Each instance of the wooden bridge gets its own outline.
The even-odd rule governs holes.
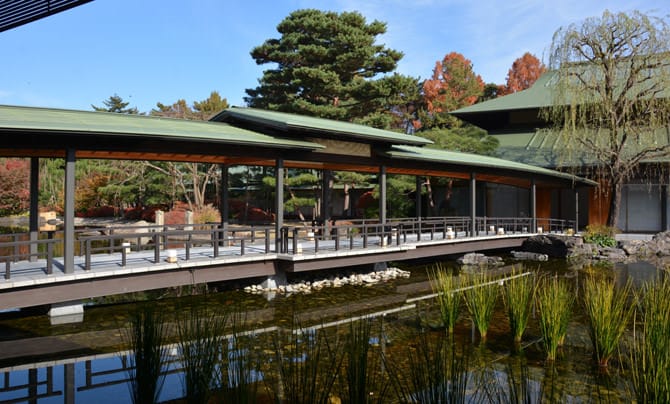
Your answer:
[[[4,279],[0,281],[0,310],[77,301],[88,298],[178,286],[282,275],[290,273],[368,265],[384,262],[448,256],[476,251],[518,248],[524,240],[535,233],[530,231],[533,221],[529,218],[476,218],[474,227],[470,217],[437,217],[417,219],[394,219],[382,224],[372,221],[359,220],[328,226],[307,225],[283,226],[277,239],[274,226],[195,225],[91,228],[77,230],[75,268],[73,272],[65,272],[63,260],[56,252],[63,250],[63,242],[56,231],[49,233],[49,238],[30,241],[27,234],[4,235],[0,247],[0,260],[4,265]],[[537,219],[538,226],[548,232],[562,232],[573,227],[574,223],[563,220]]]

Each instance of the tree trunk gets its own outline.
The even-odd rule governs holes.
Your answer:
[[[611,195],[609,212],[608,216],[607,225],[614,228],[618,228],[618,224],[620,212],[621,205],[622,189],[622,183],[617,179],[613,179],[610,188]]]

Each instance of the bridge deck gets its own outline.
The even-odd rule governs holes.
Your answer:
[[[274,236],[266,231],[264,237],[241,237],[227,239],[224,247],[221,238],[201,237],[197,240],[189,238],[181,247],[172,238],[169,242],[128,247],[120,245],[119,241],[141,237],[136,235],[119,235],[95,236],[96,240],[106,236],[110,242],[109,247],[87,248],[98,253],[88,253],[75,257],[74,271],[65,271],[63,257],[51,257],[51,271],[47,257],[30,261],[26,259],[5,262],[5,279],[0,279],[0,310],[71,301],[94,297],[184,285],[271,276],[281,273],[298,272],[430,257],[435,257],[506,248],[518,248],[523,241],[535,233],[511,231],[501,236],[485,230],[472,237],[465,231],[448,232],[443,229],[417,232],[415,228],[387,227],[382,233],[355,232],[350,231],[321,236],[291,229],[284,232],[280,250],[276,251]],[[168,262],[168,252],[176,253],[176,262]],[[183,241],[183,233],[177,238]]]

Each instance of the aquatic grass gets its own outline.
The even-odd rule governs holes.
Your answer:
[[[168,351],[165,347],[167,340],[167,328],[162,314],[149,305],[141,305],[137,310],[131,313],[129,326],[123,334],[132,353],[129,357],[129,367],[127,371],[130,380],[129,384],[132,402],[136,404],[157,403],[165,380],[165,375],[163,368],[167,362]]]
[[[572,308],[575,298],[566,281],[552,276],[550,279],[545,279],[537,291],[537,300],[540,313],[539,323],[544,347],[547,353],[547,360],[551,361],[555,360],[558,347],[562,345],[567,332],[568,325],[572,312]]]
[[[324,329],[304,328],[300,327],[294,318],[293,325],[288,331],[278,330],[273,334],[274,366],[274,371],[278,379],[274,383],[266,378],[268,390],[275,402],[296,403],[325,403],[333,393],[335,383],[342,361],[341,348],[336,340],[332,342]]]
[[[217,370],[223,342],[227,316],[209,312],[201,306],[192,306],[191,310],[177,322],[177,331],[179,340],[180,356],[183,371],[182,378],[187,403],[208,403],[219,379]]]
[[[642,288],[638,301],[642,324],[641,333],[635,333],[630,349],[631,382],[638,403],[670,403],[670,314],[670,278],[666,276],[661,280],[647,284]]]
[[[490,366],[486,366],[478,372],[477,389],[477,402],[487,402],[493,404],[529,404],[542,402],[542,385],[538,385],[537,381],[532,379],[526,360],[521,356],[510,357],[505,364],[504,370],[495,370]]]
[[[589,334],[596,358],[600,367],[607,367],[609,361],[619,347],[619,342],[633,314],[635,305],[631,303],[631,285],[630,281],[620,288],[616,288],[613,281],[591,274],[586,277],[583,287],[583,301],[585,312],[588,318],[588,324]]]
[[[516,345],[520,344],[532,312],[532,306],[536,291],[536,281],[535,276],[529,273],[525,273],[521,270],[514,268],[511,274],[511,278],[504,283],[503,293],[505,306],[507,313],[511,332]]]
[[[459,316],[463,299],[463,295],[462,291],[457,289],[461,284],[455,281],[455,277],[438,263],[428,273],[431,287],[436,296],[441,315],[441,319],[448,334],[453,336],[454,328]]]
[[[221,398],[220,402],[240,404],[257,402],[259,381],[264,377],[261,371],[261,349],[257,346],[258,339],[256,335],[243,332],[238,328],[244,323],[242,312],[236,312],[229,316],[231,326],[227,341],[223,341],[220,366],[219,370],[221,390]]]
[[[480,274],[471,276],[466,287],[462,288],[467,308],[472,320],[480,334],[481,342],[485,344],[487,337],[487,333],[494,311],[498,295],[498,284],[494,282],[492,277],[485,272],[481,272]]]
[[[382,348],[385,338],[383,334],[383,318],[380,329],[378,345],[373,343],[373,327],[374,319],[367,318],[357,321],[351,321],[349,325],[349,332],[345,338],[344,349],[344,357],[341,375],[342,392],[340,396],[345,403],[386,403],[389,399],[390,388],[389,379],[383,371],[382,356]]]
[[[468,384],[470,379],[469,366],[470,353],[466,350],[459,355],[454,344],[449,342],[444,338],[422,331],[418,336],[415,343],[407,346],[404,355],[397,355],[392,358],[385,355],[384,359],[394,391],[399,402],[406,403],[466,403],[468,396]]]

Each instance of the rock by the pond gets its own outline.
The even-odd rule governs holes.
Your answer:
[[[654,254],[658,256],[670,256],[670,231],[664,231],[666,232],[661,232],[654,235],[651,240],[646,243],[648,250],[649,254]]]
[[[522,251],[511,251],[511,255],[512,255],[514,259],[520,260],[537,261],[548,261],[548,255],[546,254],[532,252]]]
[[[461,265],[472,266],[496,266],[503,265],[504,263],[501,257],[493,256],[487,256],[483,254],[479,253],[469,253],[457,259],[457,263]]]
[[[570,250],[583,245],[583,241],[581,237],[551,234],[542,234],[533,236],[525,240],[522,245],[522,251],[531,252],[541,254],[545,254],[549,257],[556,258],[564,258],[570,255]]]

